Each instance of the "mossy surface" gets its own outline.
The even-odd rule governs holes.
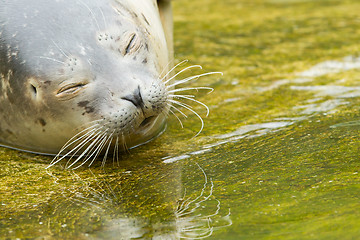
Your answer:
[[[132,150],[122,156],[118,165],[109,160],[104,172],[98,163],[91,167],[70,171],[62,169],[61,164],[46,170],[51,158],[0,148],[0,238],[95,239],[113,239],[131,229],[137,229],[132,236],[141,236],[146,239],[160,235],[174,238],[205,235],[212,239],[355,239],[360,237],[360,161],[359,157],[360,137],[360,61],[359,57],[360,43],[360,2],[356,0],[223,0],[179,0],[174,2],[175,57],[177,61],[188,59],[191,64],[201,64],[204,70],[184,73],[183,77],[206,71],[220,71],[225,74],[204,77],[186,86],[211,86],[216,90],[210,94],[203,92],[196,93],[199,100],[209,105],[210,115],[204,119],[205,126],[199,137],[193,138],[201,126],[197,117],[188,111],[183,130],[175,117],[170,117],[166,132],[150,143]],[[199,210],[195,202],[203,200],[201,214],[212,219],[212,231],[207,228],[203,218],[195,217]],[[200,105],[192,104],[203,117],[206,112]],[[191,213],[182,216],[184,206],[195,210]],[[184,231],[200,224],[202,231]]]

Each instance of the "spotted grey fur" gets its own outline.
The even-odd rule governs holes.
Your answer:
[[[84,127],[90,122],[98,120],[99,124],[107,126],[109,132],[114,131],[126,138],[129,146],[148,140],[158,132],[165,117],[165,105],[167,98],[164,85],[159,79],[160,73],[166,71],[172,53],[170,40],[171,33],[164,33],[159,12],[157,2],[150,0],[60,0],[56,1],[38,0],[0,0],[0,140],[3,145],[35,152],[56,154],[70,137],[76,134],[80,126]]]

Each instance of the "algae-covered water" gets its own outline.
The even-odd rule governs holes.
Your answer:
[[[109,162],[103,170],[99,164],[71,171],[62,169],[62,164],[45,170],[51,158],[0,148],[0,239],[255,239],[360,239],[360,162],[359,158],[360,110],[360,2],[356,0],[197,0],[174,0],[175,58],[179,61],[186,59],[192,64],[201,64],[205,71],[222,71],[223,75],[204,77],[187,85],[212,87],[216,90],[210,94],[199,92],[198,99],[210,106],[210,115],[205,118],[206,110],[200,105],[194,107],[204,117],[205,127],[198,137],[194,137],[201,126],[199,118],[187,111],[188,119],[183,119],[184,129],[175,117],[170,117],[166,132],[154,141],[125,153],[118,164]]]

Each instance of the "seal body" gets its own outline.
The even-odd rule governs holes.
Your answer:
[[[86,148],[98,153],[113,148],[130,147],[146,142],[161,131],[168,108],[168,96],[163,77],[168,72],[172,54],[172,28],[166,21],[171,21],[170,2],[158,2],[154,0],[59,0],[55,1],[41,0],[0,0],[0,145],[38,153],[57,154],[61,148],[63,152],[70,151],[79,154]]]

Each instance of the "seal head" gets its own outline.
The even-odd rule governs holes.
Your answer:
[[[145,142],[161,132],[168,109],[168,95],[165,85],[172,49],[164,31],[156,1],[124,0],[97,1],[93,0],[59,0],[55,1],[39,0],[29,2],[25,0],[1,0],[0,5],[0,144],[37,153],[55,154],[68,155],[90,154],[94,156],[114,148],[128,148]]]

